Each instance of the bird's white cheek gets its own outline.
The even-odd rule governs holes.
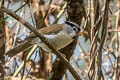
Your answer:
[[[72,33],[70,33],[70,35],[72,38],[76,36],[76,33],[74,32]]]

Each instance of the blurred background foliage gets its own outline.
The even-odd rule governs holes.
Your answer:
[[[120,80],[120,27],[120,16],[119,18],[120,11],[119,13],[120,5],[120,0],[78,0],[78,2],[80,1],[84,1],[84,9],[85,13],[82,15],[83,17],[81,21],[82,22],[76,21],[79,24],[83,34],[78,39],[76,46],[70,59],[70,63],[74,68],[81,76],[83,80]],[[52,24],[60,24],[67,20],[72,20],[70,19],[69,18],[69,14],[67,10],[68,5],[71,0],[53,0],[50,7],[49,6],[50,1],[48,0],[1,0],[0,2],[4,1],[4,6],[9,9],[13,11],[21,17],[23,18],[36,28],[48,27]],[[26,79],[47,79],[54,75],[52,75],[52,66],[53,64],[57,59],[56,55],[49,53],[45,53],[41,48],[37,48],[34,52],[34,53],[26,63],[25,59],[27,55],[23,53],[28,53],[29,49],[25,51],[23,51],[17,55],[11,58],[1,56],[2,67],[5,71],[2,72],[1,75],[4,73],[8,76],[16,77],[16,76],[25,78]],[[2,54],[3,54],[21,43],[31,34],[31,31],[24,27],[20,22],[16,20],[12,17],[6,14],[5,13],[3,17],[0,16],[0,44],[0,48],[4,47],[1,53]],[[74,79],[70,72],[67,70],[61,78],[63,80],[74,80]],[[48,14],[43,24],[41,24],[46,13],[49,8]],[[18,70],[22,64],[23,60],[25,62],[19,73],[17,73]],[[5,41],[2,39],[4,33],[4,38],[5,36]],[[3,26],[4,24],[5,28],[1,27],[1,25]],[[43,25],[42,27],[38,27],[36,26],[40,26]],[[3,15],[1,11],[0,15]],[[76,3],[71,3],[74,4]],[[77,19],[72,19],[75,20]],[[6,44],[1,44],[4,43]],[[55,79],[50,79],[53,80]]]

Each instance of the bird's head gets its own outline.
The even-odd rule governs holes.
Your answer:
[[[78,37],[78,33],[80,32],[80,26],[74,22],[69,21],[65,21],[65,29],[70,36],[71,37],[74,39],[74,38]]]

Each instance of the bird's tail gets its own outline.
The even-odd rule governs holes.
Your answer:
[[[22,43],[18,45],[12,49],[10,50],[6,53],[4,54],[10,57],[12,57],[16,55],[22,51],[25,51],[23,50],[27,49],[33,45],[31,44],[30,43],[31,39],[27,39],[29,40],[26,40]]]

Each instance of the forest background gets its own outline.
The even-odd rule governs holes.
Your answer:
[[[27,80],[25,79],[32,80],[59,80],[102,80],[120,80],[120,9],[120,0],[0,0],[0,80],[6,79],[11,80],[18,79],[23,80],[21,79]],[[62,24],[66,20],[75,22],[80,26],[82,34],[78,39],[74,40],[71,44],[60,50],[61,54],[53,49],[53,53],[46,53],[40,48],[35,45],[31,48],[23,51],[16,55],[11,57],[11,58],[5,55],[6,52],[25,41],[32,31],[36,36],[38,32],[33,29],[39,29],[44,27],[48,27],[53,24]],[[30,27],[34,27],[31,30]]]

